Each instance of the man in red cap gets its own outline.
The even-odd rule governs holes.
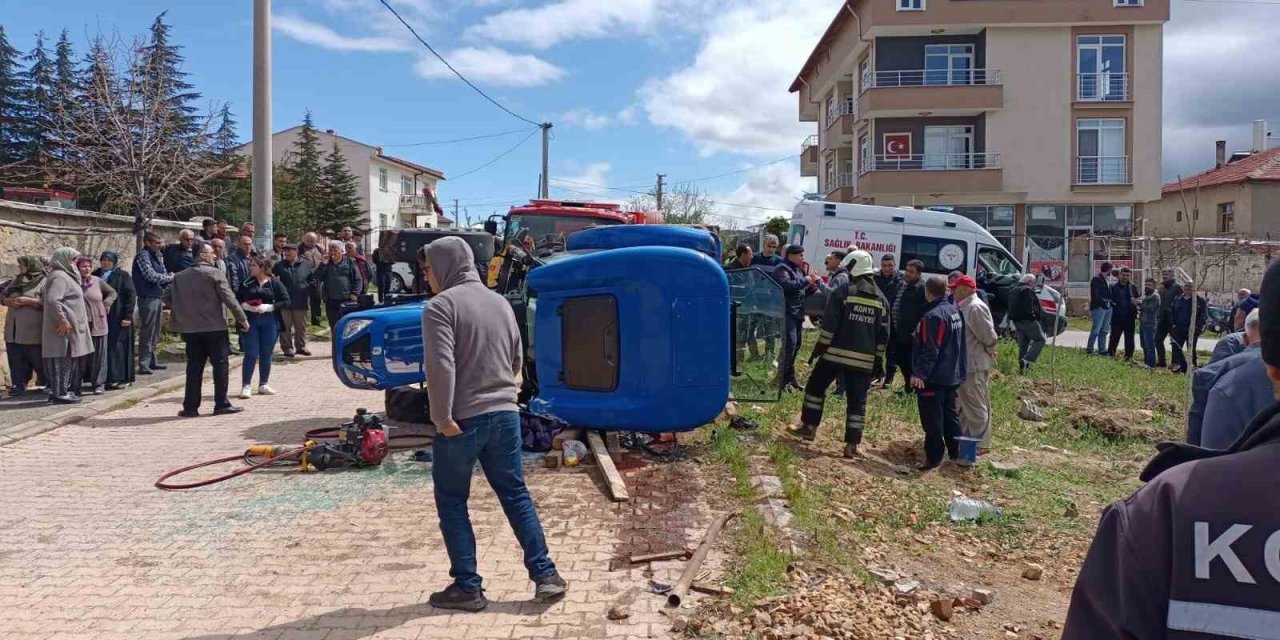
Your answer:
[[[991,370],[995,368],[998,337],[989,307],[978,293],[976,281],[971,276],[961,275],[952,282],[951,289],[965,326],[966,368],[965,380],[958,389],[957,402],[963,436],[980,439],[979,450],[981,454],[989,451],[991,444],[991,411],[988,384]]]

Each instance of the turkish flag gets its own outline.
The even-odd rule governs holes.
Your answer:
[[[884,134],[884,152],[887,157],[894,158],[898,158],[911,155],[911,133]]]

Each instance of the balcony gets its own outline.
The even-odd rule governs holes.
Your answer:
[[[922,193],[990,193],[1003,191],[1003,180],[1000,153],[964,153],[951,154],[880,155],[873,158],[871,167],[859,176],[858,192],[864,195]]]
[[[1102,103],[1127,102],[1132,100],[1129,74],[1107,72],[1103,73],[1082,73],[1077,75],[1076,91],[1076,101],[1086,103]]]
[[[411,215],[424,215],[434,213],[431,203],[427,197],[423,195],[406,195],[399,196],[399,213]]]
[[[858,181],[855,175],[851,173],[844,173],[835,175],[834,179],[830,179],[826,189],[826,201],[837,202],[851,203],[858,195]]]
[[[837,101],[833,108],[829,107],[827,112],[826,135],[829,146],[832,136],[852,136],[854,124],[857,117],[856,102],[854,96],[847,96],[842,100]]]
[[[858,111],[864,115],[877,117],[901,115],[913,115],[926,111],[939,115],[968,115],[1003,108],[1003,89],[1001,72],[995,69],[934,69],[928,70],[877,71],[866,74],[863,80],[864,90],[858,99]]]
[[[819,156],[820,153],[818,135],[811,135],[805,139],[801,146],[800,167],[802,177],[816,177],[818,174]]]
[[[1131,181],[1129,156],[1077,156],[1074,184],[1079,186],[1096,185],[1130,185]]]

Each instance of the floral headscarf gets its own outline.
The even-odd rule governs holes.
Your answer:
[[[8,289],[9,293],[21,295],[34,290],[42,283],[46,276],[43,262],[39,256],[33,255],[25,255],[17,258],[17,262],[20,268],[20,272],[11,282]]]

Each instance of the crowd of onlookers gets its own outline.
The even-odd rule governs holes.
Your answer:
[[[166,245],[158,234],[145,232],[141,250],[126,270],[116,251],[103,251],[96,259],[68,246],[47,256],[28,255],[18,258],[19,273],[0,290],[0,300],[8,309],[4,334],[13,385],[9,393],[18,398],[42,387],[52,403],[77,403],[84,396],[131,385],[139,377],[167,368],[158,357],[163,308],[170,309],[172,331],[181,335],[186,345],[188,387],[182,415],[197,416],[205,364],[213,366],[215,388],[214,413],[238,412],[228,399],[228,360],[233,350],[244,353],[240,399],[252,397],[256,373],[258,395],[275,394],[269,383],[272,357],[277,347],[285,357],[308,356],[308,326],[319,326],[324,313],[331,329],[348,306],[367,294],[376,267],[364,254],[361,237],[348,226],[330,239],[309,231],[295,244],[284,234],[275,234],[270,249],[259,251],[254,244],[255,226],[247,222],[233,236],[224,220],[205,219],[199,234],[189,229],[180,231],[177,242]],[[229,319],[237,329],[234,349],[229,335]]]

